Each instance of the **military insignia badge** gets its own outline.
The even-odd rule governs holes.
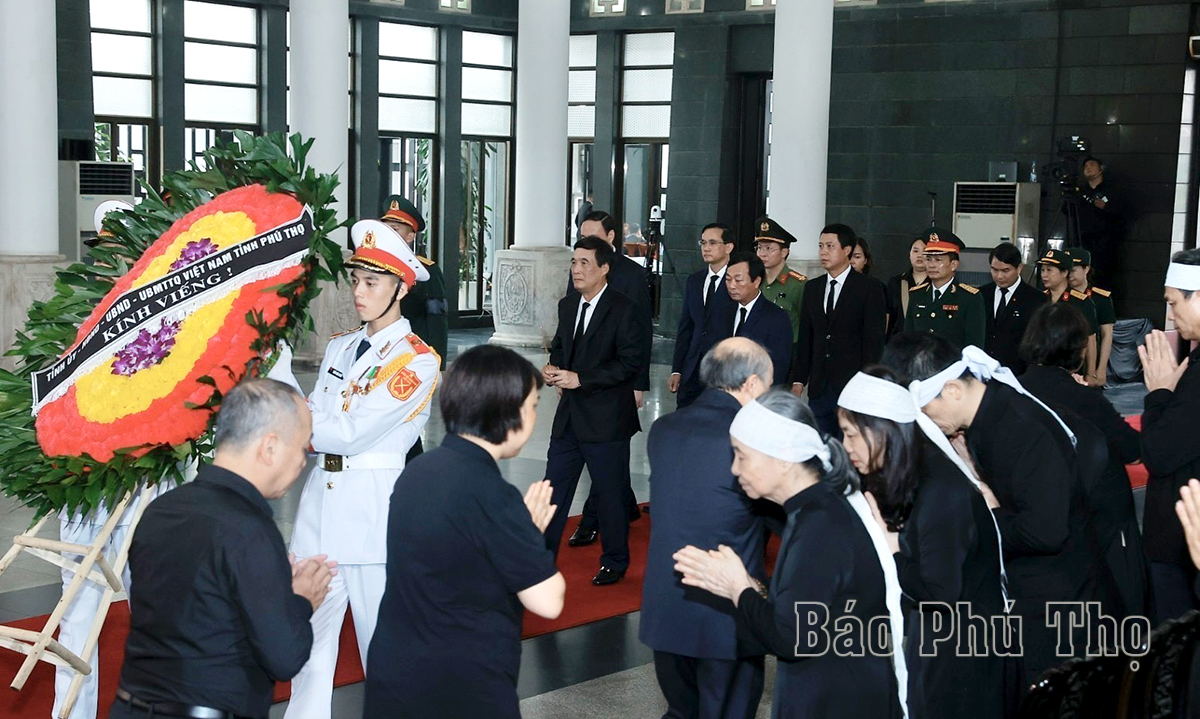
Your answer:
[[[364,236],[361,246],[364,248],[371,249],[375,248],[376,246],[375,236],[373,232],[367,232]]]
[[[769,223],[765,221],[761,223],[760,228],[761,232],[766,232],[770,230],[770,225]]]
[[[929,236],[929,242],[938,242],[940,241],[939,237],[937,233],[931,233]]]
[[[394,211],[399,211],[400,207],[399,206],[399,202],[396,200],[392,200],[389,207],[389,210]]]
[[[409,368],[402,368],[388,383],[388,389],[392,396],[401,401],[405,401],[411,398],[420,385],[420,380],[417,374]]]

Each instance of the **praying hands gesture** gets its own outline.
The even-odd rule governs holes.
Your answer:
[[[1152,392],[1162,388],[1172,392],[1189,364],[1186,357],[1182,363],[1176,362],[1174,349],[1162,331],[1154,330],[1146,337],[1144,346],[1138,346],[1138,352],[1144,372],[1144,381],[1148,391]]]
[[[549,480],[543,480],[530,485],[524,496],[524,502],[530,513],[533,522],[539,532],[544,532],[555,514],[557,506],[550,503],[552,498],[553,488]]]
[[[672,557],[676,562],[674,569],[683,575],[682,581],[683,585],[696,587],[730,600],[737,606],[739,598],[746,588],[757,588],[739,556],[727,545],[720,545],[718,549],[706,551],[690,545],[676,552]]]

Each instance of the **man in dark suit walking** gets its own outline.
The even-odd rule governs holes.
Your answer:
[[[736,239],[731,229],[725,225],[714,222],[703,229],[700,241],[701,255],[708,267],[690,275],[686,282],[682,309],[676,339],[671,375],[668,381],[668,389],[677,395],[677,407],[682,408],[694,401],[704,389],[699,377],[699,365],[704,352],[713,343],[709,332],[713,330],[710,320],[723,315],[730,302],[725,283],[725,275],[730,255],[736,247]],[[718,331],[717,336],[724,337],[726,333]]]
[[[765,347],[772,360],[775,382],[785,384],[791,364],[793,346],[791,321],[786,311],[771,302],[760,292],[766,277],[765,265],[755,253],[739,252],[732,255],[726,273],[726,286],[731,302],[724,308],[723,315],[713,319],[716,323],[710,345],[726,337],[746,337]]]
[[[645,268],[622,253],[619,242],[619,224],[609,213],[591,209],[584,217],[581,224],[580,237],[596,236],[606,241],[614,249],[615,255],[607,278],[611,287],[627,296],[635,304],[638,332],[645,349],[645,360],[632,387],[638,410],[643,404],[645,391],[649,390],[649,373],[653,336],[653,309]],[[569,540],[571,547],[592,544],[599,534],[593,489],[584,505],[581,522]],[[631,481],[628,466],[625,470],[625,498],[631,522],[642,516],[630,485]],[[579,293],[569,275],[566,296],[571,299]]]
[[[542,369],[545,382],[561,391],[548,450],[546,476],[554,485],[553,503],[559,508],[546,531],[547,546],[556,554],[583,467],[587,465],[596,501],[597,517],[604,550],[599,571],[592,581],[597,585],[613,584],[623,577],[629,563],[628,536],[629,517],[626,499],[630,438],[640,429],[633,389],[643,365],[647,363],[647,349],[640,335],[637,310],[629,298],[609,285],[608,278],[615,256],[612,246],[599,237],[586,237],[576,243],[571,271],[576,293],[559,301],[559,325],[552,343],[549,364]]]
[[[723,340],[704,356],[699,371],[705,388],[692,405],[661,417],[650,430],[648,445],[655,509],[645,576],[639,639],[654,651],[656,676],[668,705],[667,717],[754,718],[764,686],[763,657],[738,657],[733,605],[716,601],[711,595],[682,586],[672,554],[689,545],[714,549],[725,544],[738,554],[752,577],[763,577],[763,524],[731,470],[733,455],[728,439],[730,426],[740,407],[766,393],[772,382],[773,367],[770,357],[760,345],[743,337]]]
[[[1020,251],[1014,244],[1003,242],[994,248],[989,256],[991,274],[993,281],[980,288],[985,302],[986,334],[985,351],[1019,376],[1025,372],[1027,365],[1019,356],[1018,350],[1030,319],[1034,313],[1047,299],[1041,292],[1021,279],[1023,267]]]
[[[832,224],[822,229],[819,238],[819,260],[827,274],[809,281],[801,308],[800,329],[793,366],[793,394],[800,395],[807,386],[809,393],[809,405],[822,432],[840,438],[836,414],[838,396],[854,374],[880,358],[884,347],[887,315],[885,291],[883,284],[852,270],[849,259],[857,240],[853,229],[843,224]]]

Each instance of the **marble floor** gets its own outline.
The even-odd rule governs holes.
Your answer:
[[[575,717],[614,718],[660,717],[666,708],[653,677],[652,652],[637,640],[639,614],[635,613],[524,641],[519,687],[523,715],[528,719]],[[58,568],[24,554],[0,578],[0,623],[50,612],[61,594]],[[544,477],[545,454],[557,399],[553,389],[546,388],[540,393],[536,431],[518,457],[500,462],[507,481],[522,489]],[[655,348],[650,390],[640,414],[642,428],[647,430],[658,417],[675,409],[675,397],[664,388],[669,372],[670,343],[658,339]],[[649,500],[648,468],[644,433],[634,438],[631,449],[631,474],[634,491],[640,502]],[[7,498],[0,498],[0,538],[19,534],[32,524],[32,512]],[[285,539],[290,538],[305,472],[286,496],[273,502],[277,524]],[[334,719],[356,719],[361,716],[362,688],[360,684],[336,690],[334,697]],[[457,330],[451,333],[450,361],[464,349],[487,341],[491,330]],[[1144,390],[1130,386],[1108,391],[1124,414],[1139,412]],[[445,434],[437,402],[422,437],[426,447],[437,445]],[[580,512],[590,484],[585,471],[571,513]],[[301,384],[310,389],[315,380],[315,369],[296,368]],[[545,363],[546,354],[536,350],[522,353],[537,367]],[[57,537],[57,522],[48,522],[38,536]],[[274,706],[271,719],[282,717],[286,704]],[[769,689],[759,715],[769,716]],[[1141,511],[1141,491],[1134,493]]]

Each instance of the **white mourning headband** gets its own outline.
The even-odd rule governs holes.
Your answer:
[[[914,381],[910,388],[923,408],[939,396],[947,383],[960,377],[967,371],[981,381],[995,380],[1010,387],[1025,396],[1031,399],[1052,415],[1070,439],[1073,446],[1077,443],[1076,436],[1060,416],[1022,386],[1010,369],[1001,365],[998,361],[976,346],[967,346],[962,353],[962,359],[926,380]]]
[[[809,425],[787,418],[768,409],[756,401],[750,401],[738,412],[730,428],[730,434],[744,445],[769,456],[791,463],[801,463],[817,457],[826,470],[831,469],[829,449],[819,432]]]
[[[1166,275],[1165,286],[1187,292],[1200,290],[1200,265],[1189,265],[1171,262]]]

